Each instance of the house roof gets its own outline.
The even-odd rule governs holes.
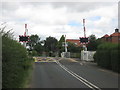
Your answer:
[[[120,32],[117,32],[110,35],[111,36],[120,36]]]
[[[102,37],[109,37],[109,35],[107,34]]]
[[[78,39],[66,39],[66,41],[67,41],[70,42],[68,41],[73,42],[80,42],[80,40]]]
[[[66,39],[67,42],[76,43],[77,43],[78,46],[82,45],[80,44],[80,40],[78,39]]]
[[[106,37],[118,36],[120,36],[120,32],[116,32],[110,35],[110,36],[107,34],[103,36],[103,38]]]

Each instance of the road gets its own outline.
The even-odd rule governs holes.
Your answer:
[[[36,59],[40,62],[36,61],[34,67],[33,74],[30,86],[30,88],[89,88],[91,90],[101,90],[101,88],[118,88],[118,74],[115,73],[111,71],[103,69],[99,67],[93,63],[87,62],[78,61],[73,59],[69,59],[61,58],[57,59],[53,58],[38,58]]]

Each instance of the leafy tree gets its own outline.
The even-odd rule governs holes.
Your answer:
[[[103,43],[105,43],[100,39],[102,38],[99,38],[96,40],[97,44],[97,49],[99,45]]]
[[[63,34],[58,42],[58,45],[57,45],[59,53],[59,54],[63,52],[64,51],[64,47],[62,45],[63,42],[65,42],[65,38]]]
[[[34,46],[34,50],[38,52],[40,54],[42,54],[43,50],[44,50],[42,44],[41,46],[41,42],[39,42]]]
[[[57,46],[58,40],[55,38],[50,36],[48,37],[47,37],[45,41],[43,42],[45,42],[44,46],[46,51],[49,52],[56,52],[57,50]]]
[[[77,46],[73,43],[68,42],[68,51],[74,53],[79,53],[80,52],[82,48]]]
[[[89,42],[87,46],[89,52],[90,51],[96,51],[98,44],[97,46],[97,41],[96,36],[92,34],[92,35],[89,36]]]
[[[40,39],[38,35],[31,35],[30,38],[29,42],[27,43],[30,48],[30,50],[33,50],[35,46],[39,43]]]

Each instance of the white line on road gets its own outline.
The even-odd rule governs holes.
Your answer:
[[[83,63],[80,63],[80,65],[83,65]]]
[[[97,89],[97,90],[101,90],[101,89],[88,81],[75,73],[67,68],[63,65],[60,63],[58,62],[60,61],[56,61],[57,64],[70,74],[77,79],[83,83],[90,88],[94,90]]]

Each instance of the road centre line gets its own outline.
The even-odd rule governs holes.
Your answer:
[[[101,89],[88,81],[75,73],[70,70],[60,63],[58,62],[60,61],[56,61],[56,63],[60,66],[66,71],[74,77],[83,83],[90,88],[94,90],[97,90],[95,89],[100,90],[101,90]]]

